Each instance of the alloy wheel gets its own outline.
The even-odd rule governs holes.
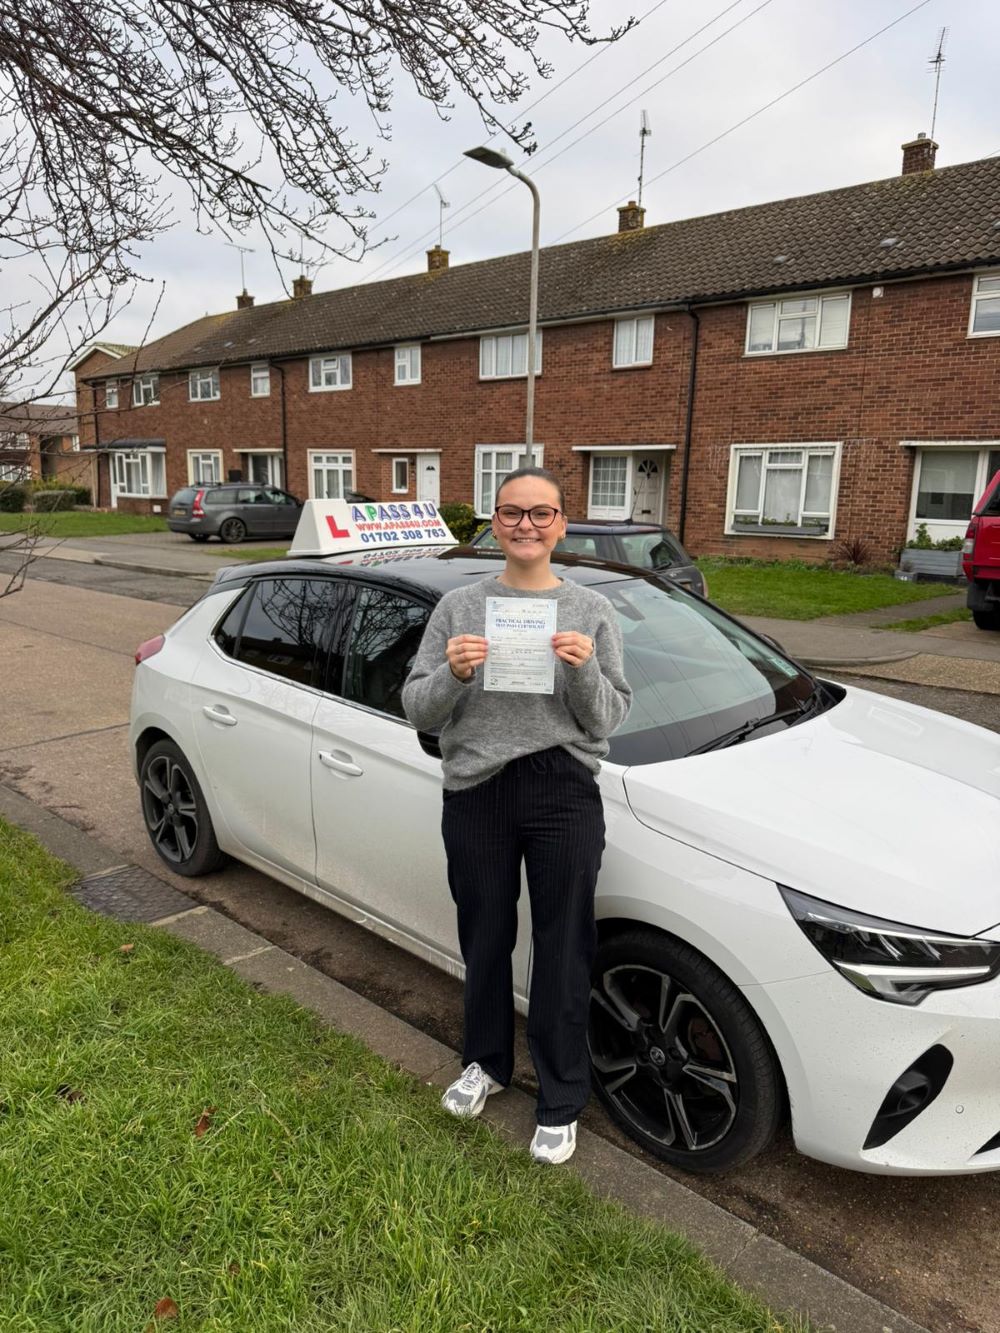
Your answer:
[[[719,1143],[732,1130],[738,1114],[739,1088],[735,1062],[718,1024],[702,1001],[667,973],[644,965],[630,964],[611,968],[600,974],[591,991],[590,1049],[594,1073],[603,1095],[643,1138],[693,1157]]]
[[[144,816],[149,832],[158,852],[169,862],[180,863],[190,860],[197,848],[200,830],[197,805],[189,776],[181,764],[168,755],[160,754],[151,761],[144,776],[142,794]]]

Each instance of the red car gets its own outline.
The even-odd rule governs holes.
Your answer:
[[[962,549],[963,572],[969,581],[967,604],[972,613],[975,624],[979,629],[1000,631],[1000,470],[994,476],[974,509]]]

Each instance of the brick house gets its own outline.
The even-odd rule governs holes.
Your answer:
[[[571,516],[646,517],[666,521],[694,551],[824,561],[845,537],[863,539],[872,557],[888,561],[921,521],[935,537],[962,534],[975,496],[1000,459],[1000,157],[935,170],[936,145],[922,137],[904,146],[903,173],[890,179],[648,228],[634,203],[620,209],[618,232],[541,251],[534,458],[560,474]],[[181,485],[230,477],[281,484],[301,496],[335,497],[353,489],[372,496],[470,501],[486,515],[497,479],[523,458],[528,253],[451,267],[446,251],[434,247],[425,273],[318,294],[300,277],[292,299],[259,306],[244,292],[235,310],[202,318],[140,349],[94,345],[76,363],[81,437],[100,459],[100,502],[156,513]]]
[[[65,477],[70,484],[84,486],[92,484],[93,460],[81,457],[79,434],[74,405],[67,404],[13,403],[0,402],[0,483],[50,477]]]

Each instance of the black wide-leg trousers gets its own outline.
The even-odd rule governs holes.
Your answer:
[[[514,1018],[511,957],[517,934],[517,909],[523,860],[530,896],[533,948],[527,1036],[539,1083],[537,1123],[554,1127],[576,1120],[587,1101],[591,1087],[587,1035],[591,968],[596,947],[594,892],[604,846],[605,827],[600,791],[593,773],[566,751],[559,746],[515,759],[489,780],[468,789],[445,790],[442,829],[448,862],[449,887],[457,906],[459,938],[466,969],[463,1065],[476,1062],[499,1083],[509,1085],[513,1071]]]

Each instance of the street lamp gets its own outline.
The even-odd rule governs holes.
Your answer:
[[[536,350],[540,208],[540,197],[536,186],[530,178],[515,168],[510,158],[502,152],[484,147],[477,147],[465,151],[465,156],[493,168],[504,170],[528,186],[533,201],[532,238],[529,299],[529,313],[527,347],[527,388],[525,439],[529,462],[532,458]]]

